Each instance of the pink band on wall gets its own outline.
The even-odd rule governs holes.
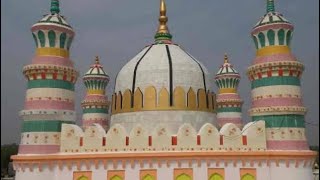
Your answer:
[[[218,94],[217,96],[217,100],[220,99],[240,99],[240,96],[237,94]]]
[[[300,141],[280,140],[278,141],[267,141],[267,149],[270,150],[309,150],[309,145],[308,147],[307,141]]]
[[[256,60],[255,58],[253,62],[254,66],[256,64],[269,62],[273,62],[288,61],[296,61],[296,59],[294,55],[290,53],[288,54],[277,54],[265,56],[260,56],[256,57]]]
[[[32,27],[31,30],[31,31],[42,30],[56,30],[61,32],[65,32],[72,35],[72,37],[75,33],[71,30],[70,29],[73,29],[70,27],[66,27],[66,28],[55,25],[36,25]],[[67,28],[71,28],[69,29],[67,29]]]
[[[251,34],[255,34],[255,33],[271,29],[288,29],[292,30],[293,28],[293,26],[289,24],[268,24],[270,25],[265,25],[254,29]]]
[[[58,145],[19,145],[19,149],[18,153],[21,154],[47,154],[56,153],[60,151],[60,146]]]
[[[259,107],[276,106],[303,106],[302,101],[300,98],[292,98],[286,97],[288,98],[266,98],[253,101],[252,102],[252,107],[254,108]]]
[[[26,101],[25,104],[25,110],[38,109],[51,109],[68,110],[74,110],[74,102],[59,101],[51,100],[33,100],[31,101]]]
[[[104,95],[87,95],[84,100],[87,101],[94,100],[103,101],[107,101],[108,100],[106,96]]]
[[[57,57],[53,56],[37,56],[32,59],[32,64],[40,64],[57,65],[64,66],[73,67],[73,63],[69,58],[65,58],[56,56]]]

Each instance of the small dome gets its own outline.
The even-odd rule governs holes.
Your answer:
[[[221,75],[232,74],[238,74],[236,75],[240,74],[233,68],[233,65],[228,62],[228,58],[226,54],[224,58],[224,63],[220,68],[218,72],[216,74],[217,76]]]
[[[255,44],[256,49],[259,50],[259,49],[271,46],[290,46],[291,41],[294,28],[293,24],[292,24],[287,20],[284,18],[282,14],[275,11],[274,1],[272,0],[267,0],[267,12],[258,22],[253,28],[251,32],[252,37]]]
[[[39,21],[35,24],[34,23],[33,27],[37,26],[46,25],[53,25],[62,27],[66,28],[70,30],[72,30],[72,28],[66,21],[65,17],[59,14],[60,13],[59,2],[58,0],[51,0],[51,7],[50,9],[51,13],[46,15]]]
[[[291,23],[287,20],[284,18],[282,14],[275,11],[275,9],[274,0],[267,0],[266,12],[267,12],[258,22],[254,27],[255,28],[265,25],[270,24],[278,24],[276,23],[283,24],[287,24],[291,25]]]
[[[263,16],[254,27],[255,28],[259,26],[267,25],[268,24],[284,23],[292,25],[291,24],[288,20],[285,19],[281,13],[275,12],[269,12]]]
[[[109,79],[109,75],[103,70],[103,66],[99,63],[99,59],[100,58],[96,57],[95,62],[95,64],[91,65],[90,68],[84,76],[84,78],[91,77],[104,77]]]
[[[50,14],[44,15],[44,17],[39,21],[35,24],[33,26],[45,25],[49,25],[51,24],[56,25],[60,26],[59,25],[65,28],[72,29],[72,27],[66,22],[65,17],[59,14],[55,13],[56,14]]]

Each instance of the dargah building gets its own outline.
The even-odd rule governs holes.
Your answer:
[[[282,14],[276,11],[273,0],[266,1],[266,12],[252,28],[251,35],[256,49],[251,52],[256,54],[246,73],[251,83],[251,108],[244,110],[249,112],[250,122],[244,125],[242,117],[242,107],[243,101],[237,90],[240,82],[240,74],[227,55],[220,59],[214,60],[221,62],[221,66],[214,69],[208,69],[198,60],[172,39],[174,35],[170,33],[165,1],[160,0],[158,26],[153,39],[122,67],[114,79],[110,79],[107,69],[112,67],[103,67],[103,60],[96,57],[85,74],[79,74],[70,58],[72,42],[76,33],[61,13],[58,0],[51,0],[50,12],[32,26],[31,30],[36,46],[34,56],[28,65],[24,66],[23,73],[27,81],[24,107],[20,114],[22,124],[21,137],[18,154],[12,157],[17,180],[313,180],[312,167],[316,156],[316,152],[310,151],[305,134],[305,118],[306,109],[302,102],[301,78],[305,66],[297,60],[290,48],[294,27]],[[77,81],[86,87],[86,96],[81,100],[82,114],[82,126],[76,125],[75,98],[75,85]],[[112,96],[108,97],[105,89],[111,80],[115,85]],[[215,82],[219,91],[213,92],[211,82]]]

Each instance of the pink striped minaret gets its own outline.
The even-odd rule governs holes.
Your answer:
[[[240,129],[242,126],[242,117],[241,119],[242,114],[241,110],[243,101],[241,99],[237,91],[238,86],[240,79],[240,75],[233,67],[229,62],[227,55],[225,55],[224,59],[224,63],[219,70],[215,77],[215,82],[219,89],[219,92],[217,96],[217,117],[218,123],[220,127],[227,123],[235,123]]]
[[[87,89],[87,93],[84,99],[81,104],[83,109],[83,127],[84,129],[89,126],[95,123],[99,124],[106,130],[108,129],[109,121],[109,116],[108,111],[110,102],[109,102],[105,93],[105,89],[108,84],[110,79],[108,74],[103,70],[103,66],[100,64],[98,56],[96,57],[95,62],[86,73],[83,78],[84,83]]]
[[[284,18],[282,14],[275,12],[274,4],[273,0],[267,0],[267,12],[254,27],[251,33],[257,50],[255,58],[252,65],[248,69],[247,74],[251,82],[251,89],[252,107],[249,111],[253,121],[265,120],[267,129],[267,148],[277,150],[304,150],[309,149],[305,134],[305,126],[304,117],[306,110],[302,103],[301,86],[300,80],[304,67],[291,52],[290,45],[292,37],[292,33],[294,28],[292,24]]]
[[[36,52],[31,64],[24,67],[23,72],[28,81],[24,109],[19,113],[23,121],[21,136],[21,142],[19,146],[19,154],[43,154],[56,153],[60,151],[60,135],[62,123],[69,123],[73,124],[75,122],[74,99],[74,87],[78,74],[74,68],[72,62],[69,58],[69,50],[74,36],[74,32],[71,26],[66,22],[64,17],[60,15],[59,0],[51,0],[51,12],[43,17],[42,19],[32,26],[31,30],[36,44]]]

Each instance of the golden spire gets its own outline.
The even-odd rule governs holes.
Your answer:
[[[228,57],[226,52],[224,55],[224,63],[228,63]]]
[[[169,33],[168,26],[167,28],[167,23],[168,19],[166,15],[166,5],[164,0],[160,0],[160,11],[159,24],[160,22],[157,33]]]
[[[99,61],[99,56],[96,56],[95,59],[95,64],[100,64]]]
[[[159,26],[157,32],[154,37],[156,43],[171,43],[172,36],[169,32],[169,30],[167,26],[167,23],[168,19],[166,15],[166,6],[164,0],[160,0],[160,9]]]

